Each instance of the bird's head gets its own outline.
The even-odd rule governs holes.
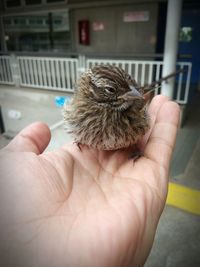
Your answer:
[[[142,94],[139,90],[137,84],[125,71],[118,67],[109,65],[100,65],[94,67],[86,72],[80,79],[78,83],[78,88],[79,92],[91,101],[99,105],[107,106],[111,106],[116,109],[120,111],[127,110],[130,106],[134,106],[135,110],[138,111],[142,109],[145,105],[145,100]]]

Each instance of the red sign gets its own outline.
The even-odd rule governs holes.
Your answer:
[[[89,21],[87,20],[82,20],[80,21],[79,22],[79,43],[85,45],[89,45],[90,40],[89,39]]]

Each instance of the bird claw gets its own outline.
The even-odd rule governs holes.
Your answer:
[[[76,144],[80,151],[82,151],[81,147],[81,143],[80,142],[76,142],[76,141],[72,143]]]
[[[134,162],[135,161],[139,159],[140,157],[144,156],[144,153],[141,151],[135,151],[131,153],[130,158],[131,160],[132,158]]]

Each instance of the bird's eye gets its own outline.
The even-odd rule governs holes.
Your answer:
[[[107,86],[106,85],[105,90],[106,92],[110,94],[111,92],[111,94],[115,93],[115,89],[113,87]]]

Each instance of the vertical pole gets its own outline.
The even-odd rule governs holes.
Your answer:
[[[86,60],[85,55],[80,54],[78,57],[78,77],[85,71],[87,67],[86,64]]]
[[[3,118],[1,109],[1,105],[0,107],[0,132],[1,134],[5,132],[5,130]]]
[[[178,43],[179,31],[181,15],[182,1],[183,0],[168,0],[167,17],[166,33],[165,38],[165,42],[163,66],[162,77],[166,76],[174,71],[175,71],[176,67],[177,54],[178,48]],[[175,80],[175,78],[170,78],[167,82],[163,83],[162,88],[162,94],[167,96],[170,98],[174,97],[173,96],[173,92]]]
[[[54,45],[53,32],[53,17],[52,12],[49,12],[48,14],[49,28],[49,35],[50,49],[52,50],[54,49]]]
[[[1,44],[0,45],[0,49],[2,52],[6,52],[7,51],[7,47],[5,37],[5,31],[3,22],[3,18],[4,17],[0,16],[0,40]]]
[[[19,87],[21,83],[21,79],[20,70],[18,59],[16,56],[17,55],[12,54],[10,55],[11,69],[13,80],[13,81],[16,87]]]

